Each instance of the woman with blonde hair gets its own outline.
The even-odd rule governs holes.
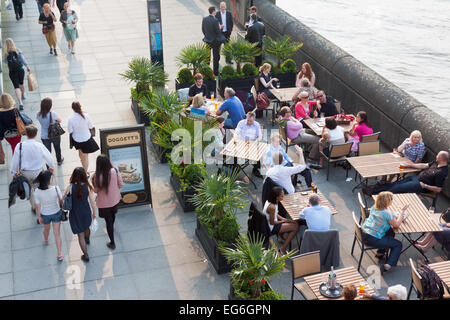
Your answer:
[[[267,96],[270,100],[271,99],[275,98],[271,92],[270,93],[270,89],[274,89],[274,87],[272,83],[274,81],[278,81],[280,80],[276,78],[272,78],[271,74],[270,73],[271,69],[271,65],[268,63],[264,63],[259,69],[259,84],[258,93],[260,93],[264,92]]]
[[[46,3],[43,6],[43,12],[40,14],[38,23],[43,25],[42,30],[46,38],[48,44],[50,48],[50,54],[57,56],[56,46],[57,42],[55,27],[56,18],[54,14],[51,10],[50,4]]]
[[[13,154],[17,144],[21,141],[21,137],[18,133],[15,118],[16,110],[14,107],[15,103],[13,98],[7,93],[3,93],[0,98],[0,145],[4,138],[5,138],[11,146]],[[2,156],[0,153],[0,165],[3,161],[4,164],[4,153],[2,158]]]
[[[398,240],[394,239],[395,234],[392,228],[398,228],[408,215],[406,211],[410,205],[403,206],[401,214],[396,214],[388,210],[393,201],[393,193],[386,191],[378,194],[374,205],[370,210],[370,215],[364,222],[362,226],[363,233],[362,237],[365,244],[379,249],[377,252],[376,257],[380,259],[384,259],[386,254],[386,249],[391,249],[389,256],[382,267],[382,272],[385,272],[391,269],[391,267],[396,266],[402,249],[402,243]]]
[[[202,93],[199,93],[195,95],[192,101],[192,106],[193,108],[203,110],[205,113],[205,115],[209,114],[207,106],[205,104],[204,98]]]
[[[396,150],[401,153],[410,160],[414,163],[420,163],[424,154],[425,150],[425,146],[422,140],[422,136],[420,131],[416,130],[411,133],[409,138],[406,138],[402,144]]]
[[[23,111],[23,104],[22,100],[26,99],[24,83],[25,71],[25,66],[27,70],[30,73],[30,68],[21,51],[16,48],[14,41],[10,38],[5,40],[5,58],[7,62],[9,71],[9,76],[13,84],[14,88],[15,94],[19,103],[19,109]]]
[[[306,63],[303,63],[301,70],[297,75],[296,83],[296,87],[301,87],[301,82],[303,78],[307,78],[310,82],[310,86],[313,87],[315,86],[315,82],[316,78],[314,73],[309,63],[305,62]]]

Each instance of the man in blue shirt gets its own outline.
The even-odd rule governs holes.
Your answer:
[[[216,111],[216,115],[219,116],[223,114],[224,112],[228,112],[229,116],[228,119],[226,119],[224,127],[227,129],[235,129],[237,125],[241,120],[245,119],[245,113],[244,108],[241,101],[235,96],[235,91],[231,88],[226,87],[224,91],[225,100],[221,107]]]
[[[316,231],[328,231],[330,227],[330,222],[332,213],[328,207],[321,206],[319,196],[316,194],[312,194],[309,199],[309,202],[311,206],[304,209],[299,215],[300,219],[305,219],[309,230]]]

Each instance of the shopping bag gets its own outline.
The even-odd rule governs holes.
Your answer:
[[[91,234],[94,234],[98,229],[98,224],[97,219],[93,219],[90,227]]]
[[[13,8],[11,0],[7,0],[6,5],[6,9],[9,10],[13,10]]]
[[[29,73],[27,77],[28,85],[28,89],[29,91],[33,91],[37,89],[38,87],[38,83],[36,77],[34,73]]]

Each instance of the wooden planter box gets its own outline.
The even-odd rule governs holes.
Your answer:
[[[218,274],[227,273],[231,271],[231,264],[228,264],[226,259],[219,250],[218,244],[216,240],[210,236],[208,228],[201,223],[197,217],[197,227],[195,233],[201,244],[209,260]]]
[[[234,290],[234,288],[230,279],[230,291],[228,295],[228,300],[245,300],[235,295]],[[270,283],[266,283],[266,288],[267,288],[264,292],[270,289],[271,290],[273,290],[271,286],[270,287]]]
[[[184,212],[190,212],[195,211],[195,207],[189,200],[195,193],[194,189],[192,187],[188,189],[185,191],[177,191],[181,189],[181,184],[179,178],[179,177],[171,173],[170,181]]]
[[[149,126],[150,124],[149,118],[148,117],[138,105],[137,101],[136,101],[133,99],[132,98],[131,108],[135,117],[137,123],[140,124],[144,124],[145,126]]]
[[[208,91],[207,96],[209,97],[210,92],[212,91],[216,92],[216,80],[210,80],[208,81],[204,81],[204,83],[207,87]],[[188,88],[194,83],[179,83],[177,79],[175,79],[175,86],[176,90],[182,89],[184,88]]]
[[[219,93],[222,97],[225,95],[223,95],[225,87],[230,87],[234,89],[236,91],[240,90],[244,91],[249,92],[254,83],[256,76],[251,76],[253,77],[245,77],[226,80],[220,79],[219,82]]]

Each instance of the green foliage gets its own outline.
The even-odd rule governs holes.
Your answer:
[[[226,58],[227,60],[236,62],[236,71],[238,74],[241,73],[241,64],[245,62],[253,62],[255,56],[261,55],[261,49],[257,47],[258,43],[250,43],[243,39],[239,38],[235,38],[230,40],[222,49],[222,53]]]
[[[128,65],[128,69],[124,72],[119,74],[122,78],[130,82],[135,83],[135,87],[138,94],[142,93],[144,91],[149,91],[156,88],[160,88],[164,87],[168,80],[168,74],[164,72],[162,65],[157,62],[153,63],[149,58],[143,57],[135,57],[131,59]]]
[[[281,61],[286,59],[289,57],[303,46],[303,43],[299,43],[291,41],[291,37],[286,35],[281,37],[274,40],[268,36],[264,38],[264,50],[268,53],[274,55],[277,59],[277,67],[280,68],[281,66]]]
[[[228,65],[225,65],[220,72],[221,76],[222,79],[225,80],[233,79],[237,77],[237,75],[235,70],[232,66]]]
[[[164,88],[154,89],[151,95],[144,95],[141,100],[140,104],[144,112],[149,118],[150,122],[154,122],[160,124],[167,122],[172,119],[173,115],[179,114],[183,110],[184,104],[181,103],[179,99],[178,93],[174,92],[170,92]]]
[[[282,63],[281,68],[284,74],[285,73],[296,73],[297,71],[297,66],[294,60],[290,59],[287,59]]]
[[[243,74],[247,77],[255,76],[258,74],[258,70],[255,66],[254,64],[250,63],[245,63],[242,68],[242,70]]]
[[[284,300],[285,298],[285,296],[281,293],[279,293],[274,290],[269,290],[261,293],[261,295],[255,300]]]
[[[178,189],[177,192],[186,191],[190,187],[197,185],[201,181],[202,177],[206,175],[207,171],[204,163],[198,164],[188,164],[180,163],[182,164],[177,164],[169,160],[170,168],[171,172],[179,178],[181,186],[179,191]]]
[[[279,277],[279,274],[285,266],[286,260],[295,254],[297,250],[288,252],[286,255],[280,257],[274,244],[268,250],[263,247],[264,239],[262,235],[257,233],[249,236],[245,235],[241,235],[236,241],[236,249],[223,247],[221,245],[219,249],[233,266],[231,273],[231,281],[237,295],[245,299],[253,298],[254,299],[260,296],[266,284],[273,275]]]
[[[274,66],[274,67],[271,72],[272,75],[280,74],[283,73],[282,69],[277,67],[278,66]]]
[[[219,222],[217,230],[218,232],[218,238],[225,242],[230,243],[234,242],[234,241],[237,237],[239,234],[240,225],[237,221],[236,216],[233,214],[226,214],[223,219]]]
[[[215,76],[211,67],[209,66],[204,66],[199,69],[199,72],[203,75],[204,81],[208,81],[215,80]]]
[[[233,229],[240,224],[234,224],[231,220],[230,216],[235,219],[235,211],[246,206],[244,199],[246,192],[243,183],[237,180],[239,171],[235,169],[231,174],[227,175],[224,173],[219,174],[215,173],[204,176],[201,182],[195,188],[196,194],[190,200],[197,208],[199,220],[208,228],[213,237],[220,241],[226,241],[220,236],[225,236],[228,238],[232,238]],[[226,218],[226,222],[222,223],[220,222]],[[219,232],[219,225],[222,232]]]
[[[178,73],[177,79],[179,83],[188,83],[193,84],[194,82],[194,78],[191,71],[187,68],[183,68],[179,70]]]
[[[178,61],[178,65],[181,66],[185,65],[195,74],[198,72],[200,68],[207,66],[210,62],[210,50],[208,46],[203,42],[199,42],[194,44],[189,45],[182,49],[179,55],[176,59]]]

